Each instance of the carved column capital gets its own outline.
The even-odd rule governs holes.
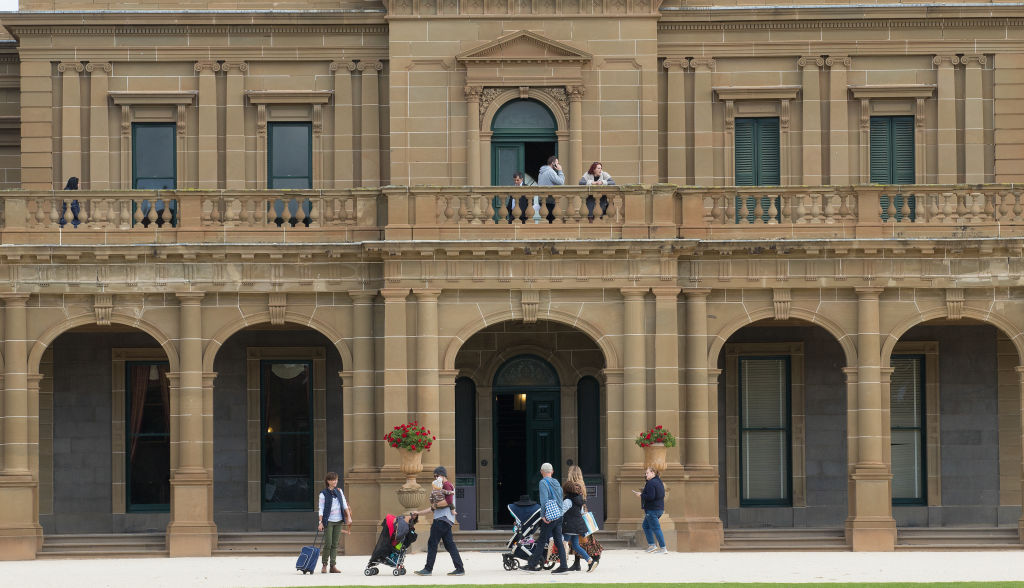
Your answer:
[[[241,61],[225,61],[220,65],[220,69],[227,72],[234,70],[241,72],[247,72],[249,67],[247,62]]]
[[[960,58],[955,55],[935,55],[932,61],[934,65],[941,67],[951,67],[956,65],[960,63]]]
[[[825,64],[825,59],[820,56],[803,56],[799,58],[797,63],[799,67],[806,68],[822,68]]]
[[[959,58],[961,63],[962,63],[969,67],[979,67],[984,66],[987,62],[987,57],[982,54],[977,54],[975,55],[966,55]]]
[[[843,68],[850,68],[852,64],[852,59],[848,56],[830,56],[825,59],[825,65],[826,65],[832,68],[842,67]]]
[[[199,72],[208,71],[212,73],[217,72],[221,70],[221,65],[215,61],[209,60],[201,60],[194,63],[194,71]]]
[[[351,72],[356,70],[356,65],[353,61],[347,60],[343,60],[339,61],[332,61],[329,65],[329,70],[333,72],[341,70],[347,70]]]
[[[57,68],[59,72],[63,73],[68,71],[81,72],[85,70],[84,66],[81,62],[75,61],[63,61],[58,64]]]
[[[716,63],[715,58],[705,57],[698,57],[690,60],[690,66],[696,71],[709,72],[713,70]]]
[[[381,62],[376,60],[365,60],[359,62],[357,66],[357,70],[361,72],[372,71],[378,72],[382,70],[383,67]]]
[[[580,102],[582,99],[586,89],[582,86],[566,86],[566,92],[570,102]]]
[[[468,85],[464,87],[464,92],[467,102],[475,102],[479,103],[480,98],[483,91],[483,86]]]
[[[663,67],[670,71],[684,71],[690,67],[690,60],[686,58],[666,58],[663,62]]]
[[[110,62],[90,62],[85,65],[85,70],[91,73],[97,71],[101,71],[109,74],[112,70],[112,66]]]

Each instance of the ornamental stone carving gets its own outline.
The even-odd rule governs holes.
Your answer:
[[[559,383],[558,376],[550,366],[538,358],[527,356],[521,356],[508,361],[499,371],[495,381],[495,386],[520,386],[557,387]]]
[[[85,65],[85,70],[91,73],[97,71],[102,71],[106,73],[112,72],[112,66],[110,62],[90,62]]]

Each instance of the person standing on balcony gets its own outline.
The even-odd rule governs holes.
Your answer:
[[[581,178],[578,185],[615,185],[615,182],[609,174],[603,171],[603,165],[599,162],[593,162],[588,170]]]
[[[79,178],[73,176],[68,179],[66,184],[63,190],[79,190]]]
[[[543,186],[564,185],[565,181],[564,175],[557,156],[553,155],[547,159],[547,165],[541,167],[538,176],[538,185]]]

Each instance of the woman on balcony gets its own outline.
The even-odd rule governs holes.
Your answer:
[[[603,171],[603,165],[599,162],[593,162],[588,170],[581,178],[578,185],[615,185],[615,182],[609,174]]]

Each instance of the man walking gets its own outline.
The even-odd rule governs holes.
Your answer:
[[[442,480],[443,497],[436,501],[431,501],[431,509],[434,514],[427,546],[427,559],[423,569],[415,571],[415,575],[426,576],[431,575],[436,557],[439,542],[443,542],[445,548],[451,557],[455,568],[448,576],[461,576],[465,574],[462,560],[452,534],[452,527],[456,521],[453,511],[455,507],[454,485],[448,480],[446,468],[441,465],[434,469],[433,476]]]
[[[549,539],[554,538],[556,547],[558,551],[560,566],[551,572],[558,574],[569,572],[566,559],[566,552],[562,532],[562,526],[561,505],[563,500],[562,489],[557,480],[553,478],[553,466],[549,463],[543,463],[540,469],[542,477],[539,483],[539,496],[543,515],[541,524],[540,539],[536,542],[533,554],[524,570],[529,571],[541,571],[542,558],[546,556],[546,547]],[[551,514],[551,510],[548,506],[549,501],[554,501],[558,516],[551,519],[546,518]]]

